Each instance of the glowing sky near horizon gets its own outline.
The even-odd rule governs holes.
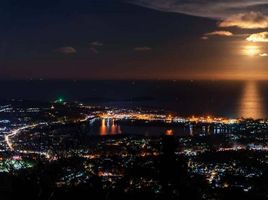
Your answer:
[[[267,63],[268,59],[268,2],[264,0],[239,0],[235,1],[227,0],[206,0],[201,2],[204,6],[200,6],[200,0],[95,0],[88,1],[56,0],[25,1],[16,0],[8,2],[4,1],[0,3],[0,79],[139,79],[268,79]]]

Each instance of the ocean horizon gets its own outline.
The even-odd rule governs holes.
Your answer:
[[[104,81],[98,80],[86,81],[78,80],[74,81],[62,80],[31,80],[21,81],[0,81],[0,89],[2,94],[0,99],[4,100],[17,99],[40,101],[53,101],[60,97],[67,101],[77,101],[97,105],[113,106],[121,108],[132,108],[141,107],[153,109],[163,110],[167,112],[175,112],[181,116],[200,115],[210,115],[218,117],[239,118],[239,117],[252,118],[266,118],[268,111],[266,104],[268,93],[268,86],[267,81],[168,81],[150,80],[146,81],[138,80],[112,80]]]

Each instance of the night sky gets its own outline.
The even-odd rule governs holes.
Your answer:
[[[128,0],[0,0],[0,79],[139,79],[268,79],[268,0]]]

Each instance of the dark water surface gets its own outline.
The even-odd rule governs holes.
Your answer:
[[[89,135],[94,135],[107,136],[123,134],[132,135],[155,136],[159,136],[165,133],[171,132],[173,134],[177,136],[189,136],[189,135],[193,136],[202,134],[203,135],[216,134],[227,133],[231,132],[230,127],[216,126],[218,125],[213,126],[208,124],[206,125],[195,126],[191,125],[179,126],[173,126],[153,125],[146,124],[140,125],[134,124],[136,123],[130,124],[125,124],[120,122],[113,119],[95,119],[90,121],[90,124],[88,132]]]
[[[89,103],[122,107],[128,108],[139,106],[162,109],[169,111],[173,111],[183,116],[196,115],[208,115],[230,117],[247,117],[260,118],[267,117],[268,109],[266,105],[268,98],[268,85],[266,81],[46,81],[0,81],[0,88],[1,94],[0,99],[12,99],[10,98],[33,100],[47,100],[52,101],[59,97],[63,97],[67,100],[77,100]]]

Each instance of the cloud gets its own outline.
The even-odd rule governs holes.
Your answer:
[[[58,52],[64,54],[73,54],[77,53],[77,50],[75,48],[68,46],[64,47],[61,47],[57,49],[56,48],[56,52]]]
[[[247,41],[254,42],[268,42],[268,32],[262,32],[258,33],[252,34],[250,36],[246,38]]]
[[[104,45],[102,42],[96,41],[94,41],[90,43],[90,47],[89,50],[94,53],[97,54],[99,53],[99,49]]]
[[[205,36],[227,36],[225,37],[233,36],[233,33],[228,31],[212,31],[214,32],[206,33]]]
[[[91,47],[89,50],[94,53],[97,54],[100,52],[94,47]]]
[[[191,15],[195,16],[206,17],[217,19],[224,19],[232,15],[239,13],[245,13],[251,11],[259,12],[261,8],[263,13],[268,13],[268,0],[125,0],[128,2],[145,7],[157,10],[168,12],[173,12]]]
[[[210,38],[206,36],[202,36],[201,39],[204,40],[208,40]]]
[[[229,17],[219,23],[219,27],[237,27],[245,29],[261,29],[268,28],[268,16],[263,15],[261,12],[253,12],[252,10],[252,12],[236,14]]]
[[[150,47],[145,46],[143,47],[138,47],[134,48],[134,51],[150,51],[153,49]]]
[[[267,53],[262,53],[258,55],[262,57],[267,57],[268,55]]]
[[[104,44],[98,41],[95,41],[90,43],[91,46],[100,47],[104,45]]]

